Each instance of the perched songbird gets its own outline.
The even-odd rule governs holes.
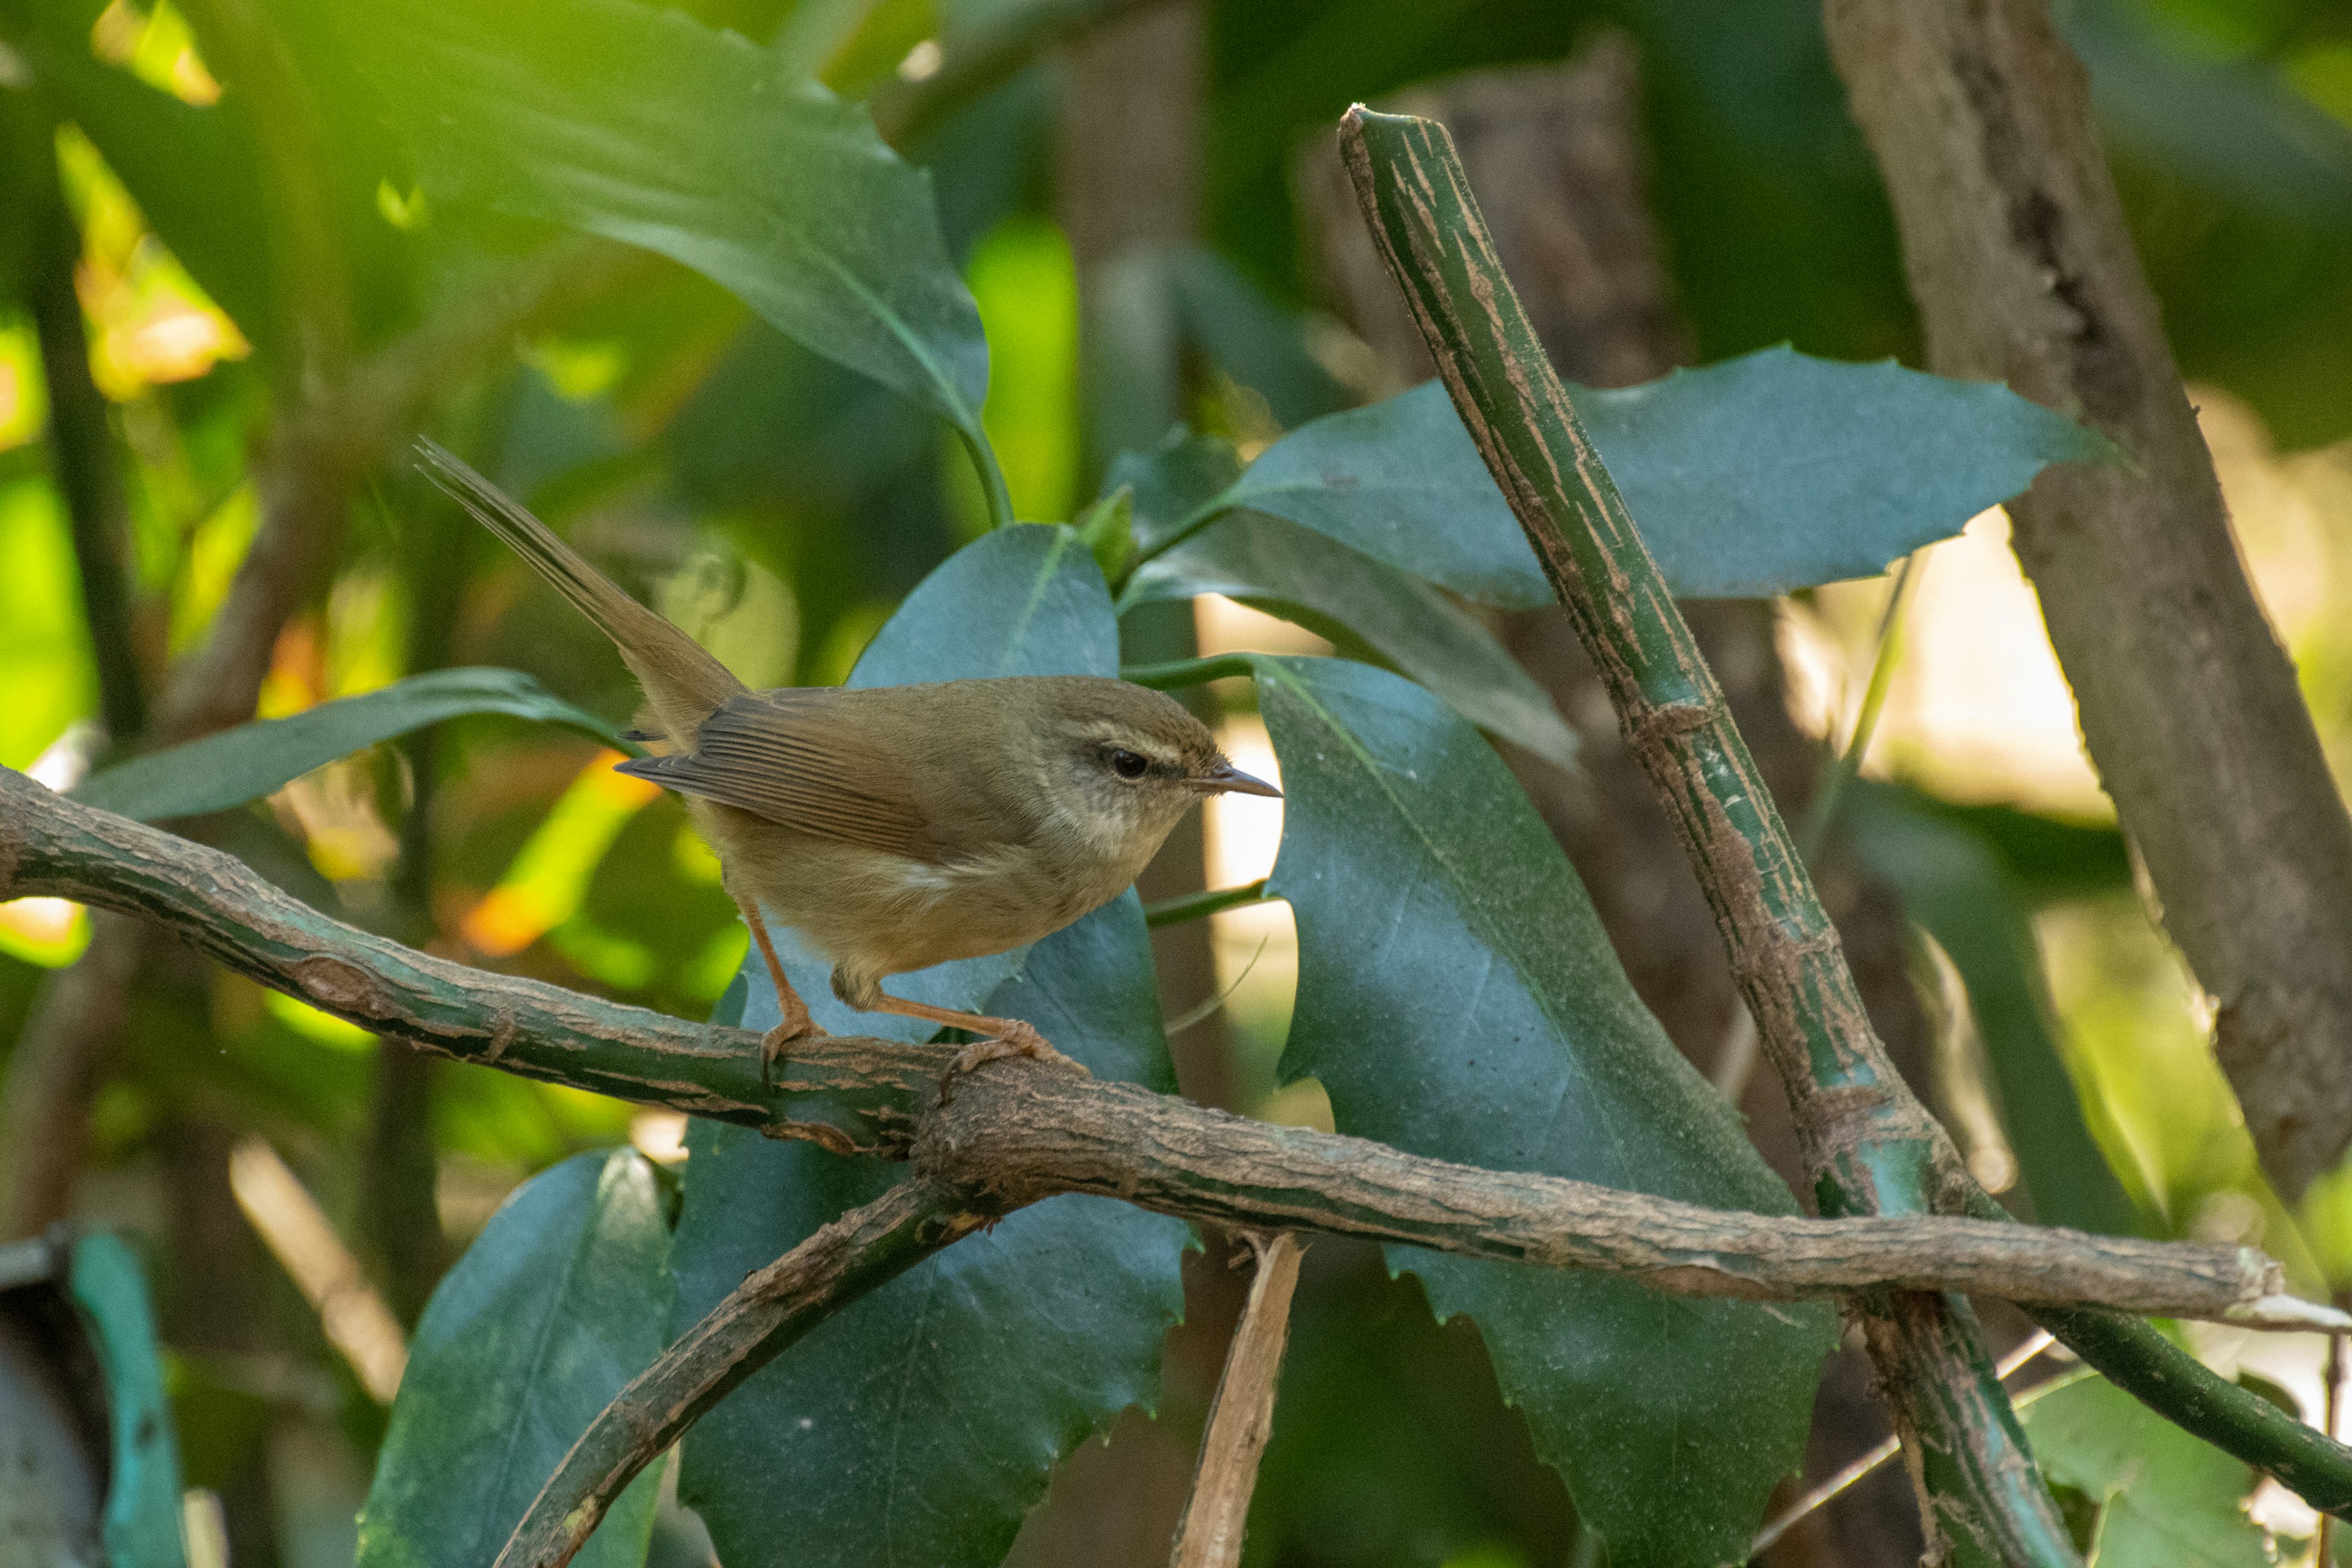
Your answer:
[[[630,597],[521,507],[444,448],[423,442],[426,473],[512,547],[615,643],[646,699],[636,723],[664,752],[618,765],[682,795],[772,972],[783,1017],[764,1041],[763,1072],[793,1040],[821,1033],[779,964],[762,913],[795,929],[832,966],[832,988],[847,1005],[963,1027],[987,1037],[959,1059],[961,1068],[1003,1054],[1056,1055],[1029,1024],[904,1001],[880,989],[885,976],[1031,943],[1108,902],[1130,885],[1187,809],[1202,797],[1228,791],[1276,797],[1277,789],[1233,767],[1205,725],[1167,695],[1105,677],[1012,677],[887,688],[749,689],[681,629]]]

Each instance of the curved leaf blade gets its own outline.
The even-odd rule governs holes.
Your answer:
[[[825,1323],[716,1407],[684,1441],[681,1494],[701,1511],[722,1559],[736,1568],[995,1564],[1059,1458],[1126,1406],[1154,1398],[1163,1331],[1180,1312],[1182,1224],[1105,1200],[1066,1195],[1013,1214],[991,1233],[961,1241]],[[1065,526],[1002,527],[952,557],[919,587],[866,651],[851,679],[858,686],[1004,675],[1115,673],[1118,650],[1108,594],[1085,542]],[[935,1003],[1024,1017],[1098,1076],[1173,1088],[1141,907],[1133,891],[1019,954],[971,960],[893,979],[893,991]],[[677,1254],[679,1327],[826,1221],[904,1177],[903,1169],[694,1122]],[[787,973],[824,1026],[922,1038],[929,1025],[850,1011],[831,994],[824,967],[777,931]],[[751,959],[741,976],[745,1026],[768,1027],[780,1016],[764,965]]]
[[[2048,463],[2112,458],[2116,449],[2102,437],[1996,384],[1948,381],[1893,363],[1850,364],[1803,356],[1783,345],[1622,391],[1570,387],[1576,407],[1673,591],[1680,597],[1756,597],[1880,572],[1912,549],[1958,532],[1969,517],[2021,491]],[[1518,608],[1551,604],[1552,591],[1440,384],[1429,382],[1375,405],[1316,420],[1267,448],[1219,504],[1273,512],[1481,602]]]
[[[1427,583],[1325,536],[1268,514],[1246,513],[1220,520],[1137,569],[1122,599],[1129,604],[1182,598],[1203,593],[1221,594],[1325,633],[1349,634],[1475,723],[1562,767],[1574,767],[1579,741],[1545,692],[1483,624]]]
[[[1321,1079],[1340,1130],[1429,1155],[1499,1169],[1559,1174],[1717,1205],[1786,1215],[1795,1204],[1744,1139],[1736,1116],[1682,1058],[1633,994],[1567,859],[1485,740],[1428,694],[1386,672],[1345,661],[1257,658],[1261,706],[1281,762],[1288,815],[1270,889],[1292,902],[1299,931],[1299,984],[1283,1076]],[[1440,1318],[1467,1311],[1481,1326],[1507,1399],[1525,1407],[1538,1445],[1621,1562],[1702,1565],[1739,1560],[1773,1483],[1801,1460],[1819,1361],[1835,1335],[1826,1309],[1663,1297],[1625,1280],[1391,1248],[1391,1267],[1421,1275]]]
[[[535,679],[516,670],[478,667],[429,672],[362,695],[327,702],[285,719],[259,721],[124,762],[92,775],[72,793],[82,803],[145,822],[226,810],[268,795],[304,773],[362,749],[455,716],[500,714],[573,727],[620,749],[632,749],[613,725],[550,694]]]
[[[562,223],[663,254],[711,278],[795,340],[937,410],[978,445],[989,364],[977,308],[952,263],[940,230],[928,174],[903,162],[879,139],[864,107],[844,102],[741,37],[705,27],[682,11],[618,0],[516,0],[492,6],[407,2],[351,11],[355,47],[418,157],[429,190],[520,216]]]
[[[425,1568],[492,1561],[565,1453],[610,1399],[660,1352],[670,1300],[668,1200],[657,1171],[633,1149],[580,1154],[542,1173],[512,1195],[436,1290],[419,1325],[360,1526],[359,1568]],[[649,1468],[619,1499],[574,1562],[596,1568],[634,1568],[646,1554],[659,1468]]]

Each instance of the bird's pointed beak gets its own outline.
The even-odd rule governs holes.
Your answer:
[[[1273,784],[1235,768],[1230,763],[1223,762],[1205,773],[1192,777],[1185,782],[1202,794],[1243,794],[1279,799],[1283,793]]]

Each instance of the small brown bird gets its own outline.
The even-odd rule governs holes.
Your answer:
[[[890,688],[750,689],[681,630],[625,593],[527,511],[448,451],[425,441],[425,472],[529,563],[614,642],[646,698],[636,722],[666,752],[618,765],[682,795],[771,970],[783,1018],[764,1040],[763,1076],[792,1041],[822,1033],[786,978],[762,919],[763,911],[801,933],[832,965],[832,989],[849,1006],[960,1026],[986,1037],[959,1057],[959,1070],[1008,1054],[1059,1057],[1030,1025],[894,998],[880,988],[886,976],[1031,943],[1105,904],[1131,884],[1185,811],[1204,795],[1231,792],[1278,797],[1277,789],[1232,766],[1203,723],[1166,695],[1107,677],[1034,677],[962,680]]]

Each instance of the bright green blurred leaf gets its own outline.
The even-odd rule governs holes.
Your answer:
[[[667,1195],[657,1170],[632,1149],[580,1154],[544,1173],[510,1197],[433,1294],[417,1331],[361,1525],[361,1568],[446,1568],[446,1564],[490,1563],[560,1460],[598,1412],[661,1351],[669,1302]],[[660,1471],[649,1467],[616,1502],[574,1562],[593,1568],[620,1568],[644,1562]]]
[[[1127,1405],[1154,1397],[1162,1333],[1180,1310],[1183,1225],[1107,1200],[1066,1195],[1013,1214],[992,1232],[962,1241],[843,1312],[716,1407],[686,1439],[682,1489],[731,1567],[923,1564],[929,1568],[997,1563],[1056,1460]],[[992,532],[950,560],[914,594],[859,660],[855,685],[1016,674],[1112,673],[1118,641],[1108,593],[1082,541],[1068,528],[1014,527]],[[892,991],[953,1006],[995,1008],[1026,1018],[1098,1076],[1173,1088],[1141,909],[1132,892],[1018,955],[970,961],[893,979]],[[905,1172],[698,1121],[693,1124],[677,1258],[681,1329],[741,1280],[848,1206],[871,1199]],[[777,931],[794,984],[827,1028],[922,1038],[929,1025],[851,1012],[831,994],[824,968]],[[767,1027],[779,1015],[763,963],[747,961],[745,1026]]]
[[[927,174],[905,163],[877,137],[866,110],[787,72],[773,56],[738,36],[704,27],[682,12],[620,0],[515,0],[497,5],[404,0],[347,12],[352,41],[419,159],[428,191],[573,226],[656,251],[705,273],[799,342],[935,409],[985,453],[982,416],[989,362],[978,312],[940,238]]]
[[[1578,411],[1670,586],[1681,597],[1752,597],[1884,571],[1890,561],[1958,531],[1973,514],[2021,492],[2045,464],[2107,457],[2114,449],[2102,438],[1996,384],[1948,381],[1887,363],[1847,364],[1808,357],[1781,346],[1624,390],[1570,389]],[[1208,510],[1255,508],[1315,529],[1397,567],[1486,603],[1519,608],[1552,604],[1554,594],[1440,384],[1428,383],[1371,406],[1320,418],[1273,445]]]
[[[2262,1568],[2272,1561],[2263,1531],[2247,1518],[2243,1507],[2256,1479],[2248,1467],[2190,1436],[2101,1378],[2091,1377],[2053,1393],[2020,1411],[2036,1458],[2050,1480],[2077,1489],[2102,1503],[2092,1559],[2099,1568]]]
[[[971,258],[966,273],[985,330],[991,362],[983,421],[1000,459],[1017,517],[1056,521],[1069,517],[1078,497],[1079,450],[1077,366],[1078,307],[1076,278],[1067,242],[1059,228],[1034,218],[1015,217],[999,225],[982,238]]]
[[[23,480],[0,489],[0,671],[5,671],[9,700],[0,705],[0,765],[21,769],[31,763],[75,721],[92,712],[97,696],[87,633],[81,618],[79,581],[71,552],[67,521],[53,489],[44,480]]]
[[[222,810],[267,795],[306,773],[361,749],[446,719],[467,714],[502,714],[579,729],[617,747],[626,745],[611,724],[550,695],[535,679],[518,671],[478,668],[435,671],[360,696],[324,703],[287,719],[257,721],[124,763],[90,776],[73,795],[84,804],[142,820],[161,820]]]
[[[1896,889],[1906,915],[1937,941],[1958,973],[1991,1070],[2005,1131],[2018,1160],[2020,1175],[2038,1222],[2114,1235],[2137,1235],[2143,1227],[2140,1216],[2090,1133],[2076,1085],[2060,1053],[2059,1029],[2023,892],[2007,872],[1996,850],[1964,826],[1916,806],[1910,791],[1855,779],[1845,795],[1844,830],[1874,874]]]
[[[1298,998],[1282,1074],[1322,1080],[1340,1131],[1489,1169],[1540,1172],[1720,1206],[1790,1215],[1796,1205],[1744,1138],[1738,1117],[1685,1061],[1633,994],[1572,868],[1499,759],[1471,727],[1412,683],[1350,661],[1255,658],[1261,706],[1282,764],[1287,817],[1271,887],[1295,909],[1299,945]],[[1710,1564],[1738,1559],[1776,1481],[1801,1462],[1819,1361],[1834,1338],[1834,1318],[1820,1306],[1738,1303],[1659,1295],[1622,1279],[1391,1248],[1391,1265],[1421,1275],[1440,1318],[1467,1311],[1481,1326],[1507,1398],[1526,1410],[1538,1444],[1622,1563]]]

